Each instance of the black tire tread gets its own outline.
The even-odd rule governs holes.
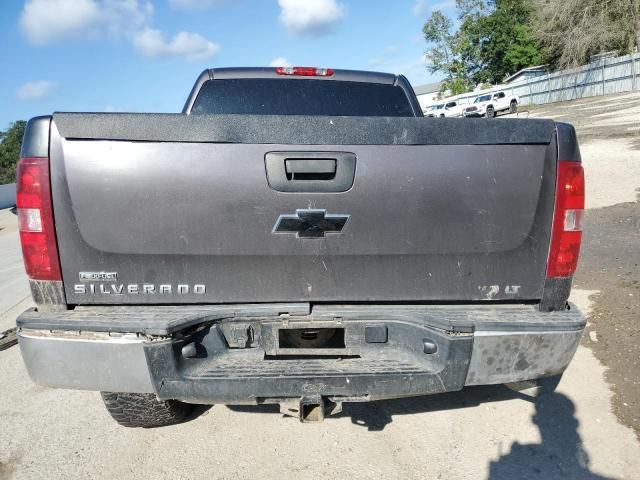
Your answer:
[[[13,346],[17,345],[18,342],[17,337],[17,331],[16,327],[11,329],[4,332],[0,332],[0,351],[6,350]]]
[[[102,398],[109,413],[114,420],[122,426],[133,428],[151,428],[172,425],[182,422],[191,410],[192,405],[174,400],[160,400],[153,394],[101,392]]]

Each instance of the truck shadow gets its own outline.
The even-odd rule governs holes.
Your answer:
[[[575,405],[567,396],[557,392],[547,394],[536,398],[525,394],[513,391],[502,385],[467,388],[460,392],[399,400],[375,402],[368,404],[347,404],[341,416],[350,416],[353,423],[365,427],[370,431],[379,431],[392,421],[394,415],[422,413],[449,409],[466,408],[486,403],[517,399],[534,403],[535,409],[531,421],[539,428],[541,443],[522,444],[516,441],[512,443],[508,453],[504,454],[496,461],[490,463],[488,480],[535,479],[558,479],[613,480],[612,477],[601,476],[590,471],[590,460],[578,431],[579,422],[575,415]]]
[[[472,407],[485,403],[491,403],[515,399],[519,394],[502,385],[491,386],[468,387],[461,391],[426,396],[389,400],[384,400],[367,403],[345,403],[343,411],[335,417],[350,417],[352,423],[366,428],[370,431],[380,431],[393,421],[393,416],[435,412],[442,410],[451,410]]]
[[[501,385],[491,386],[469,387],[462,391],[422,397],[361,403],[344,404],[343,412],[327,419],[348,417],[354,425],[361,426],[372,432],[379,432],[392,422],[394,416],[414,414],[473,407],[482,404],[519,399],[533,403],[536,408],[531,420],[540,430],[541,442],[528,444],[513,442],[508,452],[504,454],[496,461],[489,464],[488,480],[537,479],[560,479],[613,480],[613,477],[601,476],[590,471],[590,460],[578,431],[579,423],[575,415],[575,407],[572,401],[565,395],[555,392],[536,398],[509,389]],[[260,405],[258,406],[229,406],[232,410],[247,413],[279,413],[277,405]]]
[[[575,406],[567,396],[556,392],[534,400],[535,410],[531,421],[539,428],[541,443],[522,444],[518,442],[513,442],[509,452],[503,455],[496,461],[489,464],[488,480],[525,479],[560,479],[613,480],[613,477],[606,477],[590,471],[590,460],[577,429],[579,422],[575,416]]]

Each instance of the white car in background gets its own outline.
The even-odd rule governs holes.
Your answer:
[[[434,104],[425,108],[423,112],[424,116],[427,117],[436,117],[435,112],[440,108],[444,106],[443,104]]]
[[[481,117],[486,115],[489,118],[493,118],[500,112],[508,111],[510,113],[517,113],[519,98],[518,96],[508,96],[503,92],[497,92],[495,93],[489,93],[478,96],[471,105],[464,108],[463,113],[464,117]]]
[[[449,118],[457,117],[461,117],[463,112],[463,107],[456,101],[447,101],[449,102],[430,106],[423,114],[428,117]]]

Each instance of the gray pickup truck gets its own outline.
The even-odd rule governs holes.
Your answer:
[[[111,415],[123,426],[153,427],[182,421],[193,404],[279,404],[283,413],[311,422],[340,411],[343,402],[360,402],[461,390],[464,386],[558,379],[576,351],[586,320],[567,303],[580,246],[585,183],[574,128],[548,120],[513,119],[424,119],[412,89],[405,77],[379,73],[296,67],[207,70],[199,77],[181,114],[56,113],[31,119],[27,125],[18,170],[17,199],[21,241],[35,306],[17,318],[20,349],[31,378],[40,385],[100,391]]]

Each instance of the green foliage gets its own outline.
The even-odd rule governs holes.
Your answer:
[[[501,83],[507,76],[527,67],[543,64],[550,64],[555,67],[565,67],[581,65],[589,61],[590,55],[615,50],[628,54],[635,47],[640,49],[640,0],[456,0],[457,23],[448,18],[440,11],[434,11],[425,24],[423,30],[424,37],[428,45],[426,56],[430,73],[444,73],[444,88],[456,93],[464,92],[481,83]]]
[[[458,17],[461,21],[469,17],[477,17],[485,14],[489,7],[488,2],[484,0],[456,0],[456,7],[459,13]]]
[[[496,0],[494,9],[490,14],[477,17],[468,28],[471,43],[476,46],[479,56],[478,63],[484,67],[474,75],[474,81],[481,82],[500,83],[506,77],[526,67],[537,65],[543,62],[543,56],[538,43],[534,38],[530,23],[533,12],[530,0]]]
[[[26,122],[24,121],[16,121],[5,131],[0,131],[0,184],[11,183],[15,183],[16,167],[19,158],[20,150]]]
[[[440,98],[444,98],[444,93],[449,91],[449,95],[456,95],[468,92],[471,89],[467,80],[461,76],[453,77],[449,79],[445,79],[441,84],[440,92],[443,94]]]
[[[423,27],[423,34],[426,41],[434,45],[434,48],[429,49],[426,53],[429,70],[433,73],[444,71],[448,72],[452,70],[455,59],[455,37],[451,32],[453,22],[448,18],[439,10],[435,10]]]
[[[434,11],[425,24],[423,30],[424,37],[429,46],[426,56],[430,73],[445,73],[444,86],[455,94],[468,91],[478,83],[500,83],[506,76],[526,67],[540,64],[544,58],[543,52],[533,34],[531,23],[533,9],[529,0],[456,0],[456,6],[458,11],[459,29],[453,33],[453,21],[439,11]]]
[[[439,10],[434,10],[423,28],[423,35],[430,47],[425,53],[427,61],[427,67],[431,73],[442,73],[446,75],[442,85],[442,92],[448,90],[458,93],[463,93],[472,87],[466,64],[459,43],[460,39],[458,33],[452,33],[453,21],[447,17]]]

